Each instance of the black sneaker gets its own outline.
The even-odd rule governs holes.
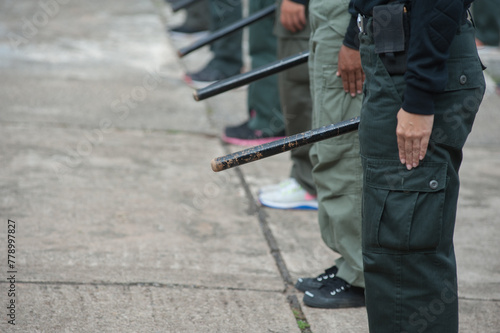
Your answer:
[[[184,79],[184,80],[189,86],[193,88],[198,89],[205,87],[220,80],[225,79],[234,75],[238,74],[240,73],[235,73],[232,75],[227,75],[218,69],[211,67],[209,63],[208,65],[201,70],[197,72],[191,73],[186,73]]]
[[[335,277],[332,282],[324,285],[319,289],[305,292],[303,299],[304,304],[311,307],[322,308],[343,308],[360,307],[365,306],[364,288],[356,287],[352,286],[342,279]]]
[[[226,127],[222,136],[222,140],[227,143],[243,146],[254,146],[259,145],[277,140],[283,138],[285,135],[284,130],[276,135],[270,135],[260,130],[254,130],[249,128],[248,121],[240,125],[230,127]]]
[[[295,285],[296,289],[303,292],[309,291],[321,288],[324,285],[330,282],[332,282],[338,271],[338,269],[335,265],[325,270],[325,272],[319,275],[315,278],[299,278]]]

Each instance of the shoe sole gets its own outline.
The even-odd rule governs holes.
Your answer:
[[[201,89],[210,85],[218,81],[200,81],[192,80],[188,75],[184,75],[183,81],[190,87],[194,89]]]
[[[255,146],[260,145],[278,140],[283,138],[285,137],[274,137],[270,138],[254,139],[249,140],[247,139],[241,139],[229,137],[227,137],[224,133],[221,138],[224,142],[235,145],[244,146]]]
[[[310,307],[330,309],[341,308],[348,308],[363,307],[365,306],[365,302],[364,298],[359,297],[359,299],[355,300],[348,300],[338,299],[334,302],[329,302],[331,303],[326,302],[316,301],[315,298],[308,296],[306,290],[303,300],[304,304]]]
[[[263,202],[259,199],[260,204],[267,207],[276,209],[291,210],[318,210],[318,205],[316,201],[316,203],[308,202],[299,202],[291,204],[277,203],[267,202]]]
[[[187,39],[192,41],[207,37],[210,34],[209,31],[203,31],[191,33],[176,32],[174,31],[168,31],[169,34],[172,40],[179,41],[185,40]]]

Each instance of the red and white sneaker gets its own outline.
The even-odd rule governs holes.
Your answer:
[[[284,130],[280,133],[276,135],[269,135],[260,130],[254,130],[249,128],[248,121],[240,125],[231,127],[226,127],[222,136],[222,140],[227,143],[243,146],[254,146],[263,144],[278,140],[284,138],[285,136]]]

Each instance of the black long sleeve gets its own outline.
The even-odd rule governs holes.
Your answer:
[[[408,2],[410,19],[410,37],[408,49],[408,56],[407,71],[405,75],[406,86],[402,108],[410,113],[425,114],[434,114],[433,95],[444,91],[448,77],[446,63],[449,56],[449,48],[458,29],[465,12],[472,1],[468,0],[419,0]],[[374,6],[388,4],[388,0],[351,0],[350,9],[352,15],[351,25],[356,22],[356,12],[369,16]],[[353,35],[351,26],[346,32],[345,45],[352,47]]]
[[[309,0],[290,0],[296,3],[303,4],[301,5],[308,6]]]

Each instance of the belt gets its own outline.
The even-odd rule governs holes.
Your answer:
[[[367,30],[367,25],[368,17],[365,16],[361,14],[358,14],[357,23],[357,25],[361,34],[366,34]]]
[[[367,28],[367,25],[368,19],[372,17],[373,16],[369,15],[358,14],[357,23],[359,30],[362,34],[366,34],[368,26]],[[407,7],[405,4],[404,8],[404,12],[407,13],[408,12]],[[396,2],[396,0],[392,0],[388,2],[388,4],[391,3]]]
[[[368,19],[372,17],[370,16],[359,14],[358,14],[357,23],[360,33],[365,34],[367,33],[368,23]],[[470,16],[471,17],[472,17],[470,11],[465,9],[461,19],[461,23],[462,25],[466,23]],[[405,6],[405,13],[406,11],[407,10]]]

